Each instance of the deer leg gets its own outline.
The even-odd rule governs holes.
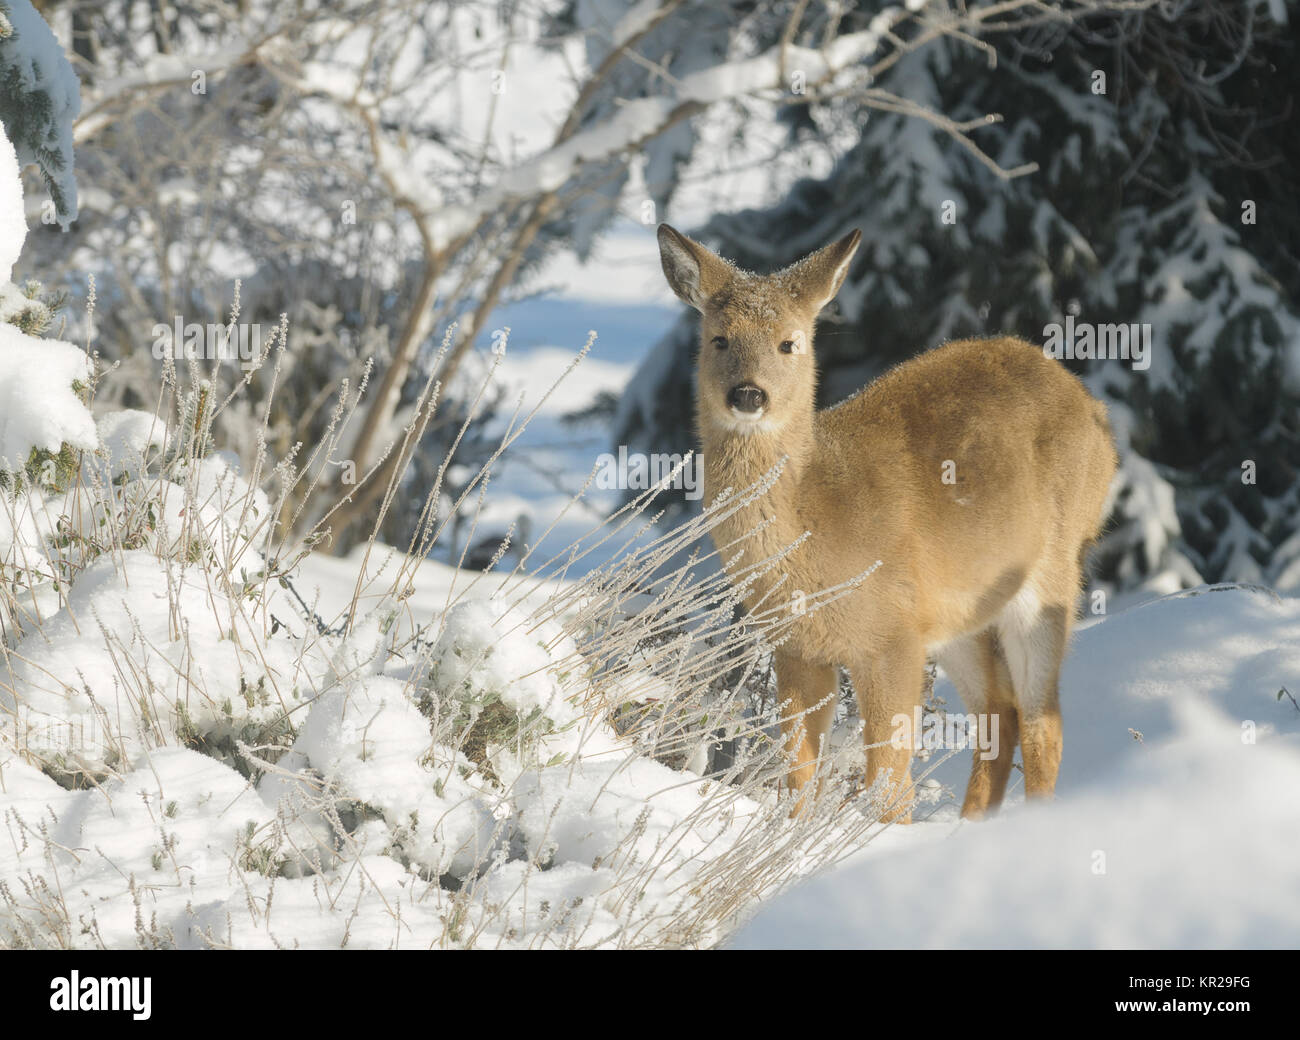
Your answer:
[[[1067,604],[1042,604],[1031,594],[1022,593],[1008,606],[999,622],[999,631],[1011,678],[1017,705],[1027,798],[1050,797],[1054,792],[1062,753],[1063,739],[1059,699],[1059,673],[1068,642],[1072,608]]]
[[[1018,739],[1018,717],[1009,670],[995,632],[987,629],[974,635],[964,636],[945,645],[936,655],[939,663],[956,687],[968,712],[990,717],[988,732],[993,739],[990,749],[976,748],[973,753],[971,774],[961,814],[966,819],[980,819],[1000,806],[1007,784]]]
[[[881,817],[882,822],[910,823],[913,789],[910,770],[914,747],[913,723],[915,710],[921,702],[926,654],[918,636],[907,632],[894,640],[869,663],[853,669],[851,673],[864,726],[863,738],[866,751],[866,783],[872,784],[883,775],[887,775],[886,808]]]
[[[817,778],[819,765],[833,717],[838,686],[836,669],[831,666],[810,663],[794,655],[776,652],[775,665],[781,709],[781,725],[790,767],[784,782],[790,787],[799,791]],[[810,806],[813,799],[801,796],[795,808],[796,814]],[[815,799],[816,787],[811,792]]]

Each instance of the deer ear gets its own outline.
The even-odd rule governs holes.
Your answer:
[[[733,271],[726,262],[702,245],[685,236],[667,224],[659,224],[658,239],[663,270],[670,287],[682,301],[702,311],[707,300],[730,281]]]
[[[855,230],[836,242],[810,255],[793,266],[793,272],[798,279],[801,287],[818,312],[835,297],[842,285],[861,240],[861,231]]]

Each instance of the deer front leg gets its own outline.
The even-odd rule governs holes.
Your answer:
[[[915,710],[921,703],[925,662],[924,649],[917,635],[906,633],[889,642],[873,660],[851,670],[860,713],[863,720],[866,755],[865,781],[869,787],[885,772],[889,777],[882,822],[910,823],[914,792],[911,780],[911,761],[914,750],[913,718]]]
[[[823,746],[832,722],[838,685],[836,669],[831,666],[810,663],[794,655],[777,652],[775,658],[782,731],[790,767],[785,783],[797,791],[817,777],[819,761],[824,751]],[[794,810],[796,814],[811,806],[815,789],[803,793]]]

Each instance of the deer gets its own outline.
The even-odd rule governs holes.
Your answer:
[[[894,366],[846,400],[818,411],[814,327],[821,311],[839,292],[862,238],[856,230],[774,274],[760,275],[741,270],[667,224],[659,225],[658,240],[663,272],[675,296],[700,313],[699,353],[695,366],[695,423],[703,458],[704,503],[715,502],[726,489],[752,488],[777,471],[766,493],[744,498],[710,531],[729,581],[748,575],[739,591],[747,610],[851,583],[817,609],[794,612],[772,653],[786,762],[783,784],[799,793],[794,813],[813,803],[823,777],[821,764],[837,698],[839,667],[849,672],[863,727],[865,782],[882,795],[881,822],[910,823],[916,793],[910,772],[917,734],[899,720],[919,717],[928,660],[941,665],[970,712],[988,715],[997,748],[975,753],[960,815],[975,821],[997,810],[1003,802],[1017,744],[1021,747],[1026,800],[1053,797],[1063,751],[1059,682],[1089,553],[1105,523],[1117,456],[1107,410],[1066,367],[1026,340],[1008,336],[950,341]]]

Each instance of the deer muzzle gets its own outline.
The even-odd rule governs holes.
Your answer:
[[[729,392],[727,398],[728,405],[735,411],[748,415],[755,415],[762,411],[767,404],[768,398],[764,390],[752,384],[741,384],[732,388]]]

